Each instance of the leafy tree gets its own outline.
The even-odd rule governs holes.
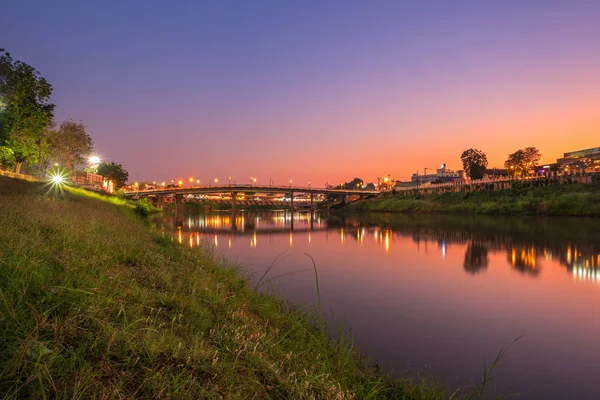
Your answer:
[[[75,173],[76,167],[84,163],[86,158],[91,152],[93,148],[93,143],[91,138],[85,131],[85,127],[81,121],[78,122],[68,119],[61,123],[58,130],[49,132],[50,149],[50,153],[55,160],[62,164],[71,171]]]
[[[511,174],[516,175],[523,175],[535,167],[541,158],[541,154],[537,148],[533,147],[526,147],[528,148],[517,150],[516,152],[509,154],[508,158],[504,164]]]
[[[463,168],[470,179],[482,179],[484,175],[488,162],[487,158],[484,152],[480,150],[471,148],[462,152],[461,159],[463,164]]]
[[[20,61],[13,61],[11,54],[0,48],[0,101],[2,108],[0,144],[7,146],[13,151],[15,160],[15,172],[19,173],[23,163],[33,161],[39,149],[39,139],[44,129],[53,118],[54,105],[49,102],[53,87],[32,67]]]
[[[0,166],[5,167],[12,167],[15,163],[14,155],[13,151],[9,148],[4,146],[0,146]]]
[[[98,174],[103,175],[106,179],[114,181],[113,182],[115,190],[117,190],[125,185],[128,179],[129,175],[127,171],[121,165],[114,162],[108,163],[101,163],[98,167]]]

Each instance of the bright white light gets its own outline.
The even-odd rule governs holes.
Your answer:
[[[64,183],[64,178],[60,175],[55,175],[50,179],[56,184],[60,184]]]
[[[89,163],[93,165],[101,163],[100,162],[100,158],[97,156],[93,156],[89,157]]]

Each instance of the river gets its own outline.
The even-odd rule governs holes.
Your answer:
[[[166,210],[156,223],[166,234],[184,245],[195,246],[205,243],[252,275],[253,282],[265,291],[275,287],[283,298],[299,307],[318,304],[316,279],[310,255],[316,262],[322,309],[335,321],[343,317],[358,346],[376,363],[388,370],[414,375],[425,372],[443,378],[450,387],[467,387],[483,373],[484,361],[489,366],[502,348],[509,347],[495,370],[493,384],[499,393],[520,394],[520,398],[567,399],[600,399],[600,386],[596,383],[600,370],[600,219],[543,218],[467,215],[311,214],[307,212],[186,213],[181,229],[176,226],[174,214]]]

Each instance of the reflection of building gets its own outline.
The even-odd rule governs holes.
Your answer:
[[[537,259],[536,250],[534,246],[527,248],[527,246],[516,246],[511,248],[509,258],[509,260],[512,266],[522,272],[528,273],[534,275],[540,274],[539,273],[538,263]]]

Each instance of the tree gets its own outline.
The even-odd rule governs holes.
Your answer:
[[[98,174],[103,176],[107,179],[113,181],[114,187],[116,191],[125,185],[129,176],[128,172],[121,165],[114,162],[109,163],[101,163],[98,167]]]
[[[55,160],[64,165],[70,171],[75,172],[77,167],[85,162],[86,158],[91,152],[93,148],[93,143],[91,138],[85,131],[85,127],[81,121],[78,122],[68,119],[61,123],[59,129],[55,131],[51,130],[49,132],[50,153]]]
[[[484,152],[480,150],[471,148],[462,152],[461,159],[463,164],[463,168],[466,173],[470,179],[482,179],[484,175],[488,162],[487,158]]]
[[[14,155],[13,151],[9,148],[4,146],[0,146],[0,166],[3,167],[11,167],[15,164]]]
[[[19,173],[23,164],[35,159],[39,144],[39,139],[44,129],[53,118],[54,105],[49,102],[53,87],[32,67],[20,61],[13,61],[11,54],[0,48],[0,100],[2,116],[1,120],[0,145],[6,146],[12,150],[15,158],[15,172]]]
[[[523,175],[535,167],[541,158],[541,154],[537,148],[533,147],[526,147],[528,148],[517,150],[516,152],[509,154],[508,158],[503,165],[508,169],[510,174],[515,175]]]

